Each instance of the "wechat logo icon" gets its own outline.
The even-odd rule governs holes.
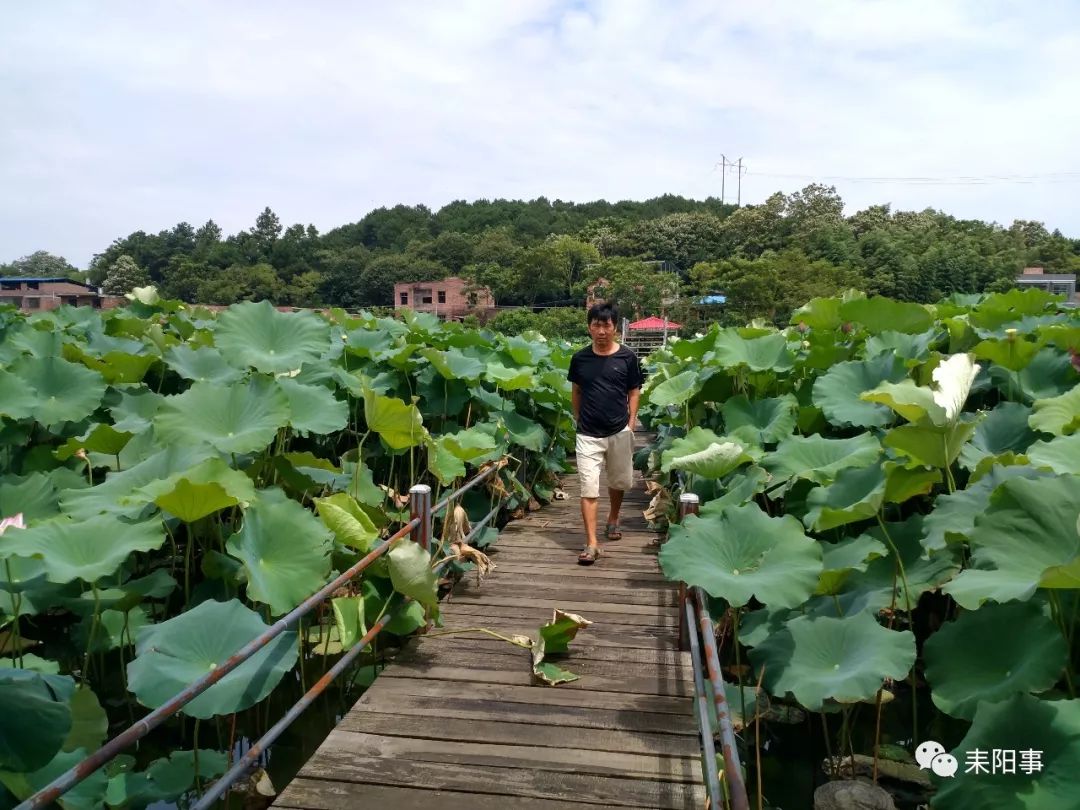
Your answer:
[[[927,741],[922,743],[916,748],[915,757],[920,769],[929,769],[939,777],[953,777],[958,769],[958,762],[956,758],[947,752],[940,743],[933,741]]]

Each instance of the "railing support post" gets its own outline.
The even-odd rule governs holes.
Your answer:
[[[418,525],[412,530],[411,539],[427,551],[430,546],[432,532],[431,487],[425,484],[418,484],[411,487],[410,492],[410,519],[420,518]]]
[[[685,651],[689,649],[689,633],[692,629],[687,625],[686,614],[686,607],[688,600],[688,590],[685,582],[680,582],[678,599],[679,611],[679,649]],[[699,495],[692,493],[684,493],[680,495],[678,515],[679,523],[683,523],[688,515],[697,515],[699,508]]]

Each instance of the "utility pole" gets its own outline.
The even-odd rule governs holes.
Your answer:
[[[743,171],[742,162],[744,158],[740,157],[737,162],[738,177],[737,206],[741,208],[741,179]]]
[[[721,155],[722,160],[718,164],[721,168],[721,205],[725,203],[726,193],[726,172],[728,168],[736,168],[738,176],[737,191],[737,205],[741,206],[741,177],[745,170],[742,157],[738,158],[737,161],[728,161],[725,155]]]
[[[723,207],[725,197],[726,164],[727,165],[726,157],[722,154],[722,164],[721,162],[722,170],[722,178],[721,201]]]

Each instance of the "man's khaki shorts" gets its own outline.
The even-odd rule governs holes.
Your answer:
[[[627,491],[632,488],[633,476],[633,457],[634,434],[628,427],[611,436],[600,438],[585,436],[578,434],[576,438],[576,451],[582,498],[598,498],[600,491],[600,477],[601,469],[606,467],[608,488]]]

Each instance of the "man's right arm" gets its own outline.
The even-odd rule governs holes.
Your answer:
[[[580,420],[581,390],[579,384],[573,382],[572,389],[572,407],[575,424]]]

